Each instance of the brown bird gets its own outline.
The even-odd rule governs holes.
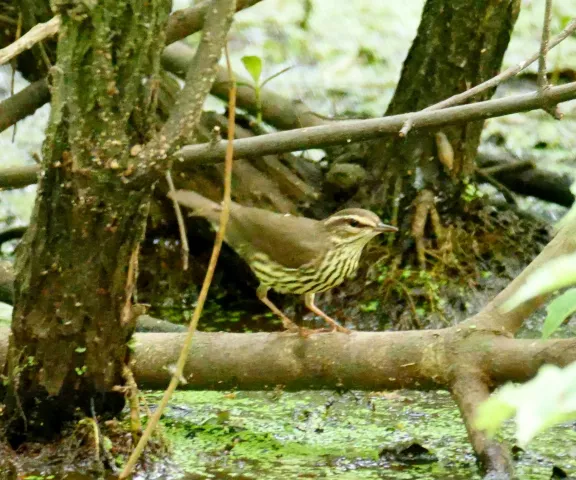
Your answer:
[[[377,215],[368,210],[353,208],[342,210],[321,221],[308,218],[275,213],[258,208],[248,207],[232,202],[229,220],[224,239],[249,265],[260,282],[257,292],[257,297],[282,319],[284,327],[290,331],[304,332],[278,308],[266,295],[270,288],[280,293],[304,294],[305,306],[332,326],[332,331],[350,332],[316,306],[314,300],[315,294],[334,288],[356,272],[362,250],[371,239],[383,232],[396,232],[397,228],[383,223]],[[221,209],[220,205],[192,191],[180,190],[167,195],[180,204],[193,210],[193,215],[206,218],[214,228],[218,228]]]

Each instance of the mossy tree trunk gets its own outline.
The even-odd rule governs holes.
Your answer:
[[[7,366],[3,418],[5,430],[12,442],[52,435],[79,409],[84,412],[115,413],[123,406],[123,399],[112,387],[123,383],[122,372],[129,355],[129,340],[134,330],[131,299],[140,242],[144,234],[152,184],[137,190],[127,187],[134,164],[135,146],[145,143],[155,131],[156,92],[159,58],[164,42],[164,24],[170,10],[170,1],[103,0],[93,3],[59,3],[62,25],[59,36],[56,65],[50,69],[52,111],[43,150],[43,171],[29,229],[17,251],[14,313]]]
[[[490,0],[486,1],[466,0],[428,0],[425,5],[417,34],[404,64],[400,80],[386,114],[390,115],[421,110],[453,95],[464,91],[498,74],[520,7],[520,0]],[[356,198],[368,206],[384,207],[384,217],[401,218],[402,231],[418,230],[419,226],[410,223],[415,219],[409,213],[410,207],[415,206],[412,212],[417,212],[422,202],[435,202],[456,213],[462,206],[462,194],[474,171],[474,161],[482,130],[483,121],[445,127],[442,132],[420,131],[415,124],[406,137],[388,136],[374,145],[366,162],[371,177]],[[475,102],[491,98],[493,89],[475,97]]]

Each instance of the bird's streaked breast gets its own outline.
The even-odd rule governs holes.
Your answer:
[[[340,248],[329,249],[325,255],[317,262],[305,265],[299,268],[287,268],[269,259],[265,254],[259,253],[252,255],[249,261],[249,265],[261,283],[280,293],[302,294],[323,292],[337,286],[356,271],[362,250],[358,245],[341,245]]]

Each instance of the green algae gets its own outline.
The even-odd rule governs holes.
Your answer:
[[[291,393],[237,392],[227,393],[202,391],[198,392],[178,392],[163,419],[164,433],[171,442],[175,462],[188,474],[185,478],[221,478],[264,479],[283,478],[394,479],[480,479],[473,453],[457,409],[447,392],[411,392],[380,393],[349,392],[342,395],[326,391]],[[521,479],[550,478],[554,465],[568,472],[576,472],[576,446],[576,434],[570,425],[556,427],[540,436],[524,451],[518,450],[518,474]],[[414,446],[426,453],[409,461],[405,453]],[[512,442],[513,429],[511,425],[503,430],[503,439]],[[148,398],[152,403],[159,398],[158,394],[150,394]]]

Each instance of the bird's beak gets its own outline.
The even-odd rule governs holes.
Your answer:
[[[391,232],[396,232],[399,230],[396,227],[382,223],[379,223],[377,227],[374,230],[378,232],[378,233]]]

